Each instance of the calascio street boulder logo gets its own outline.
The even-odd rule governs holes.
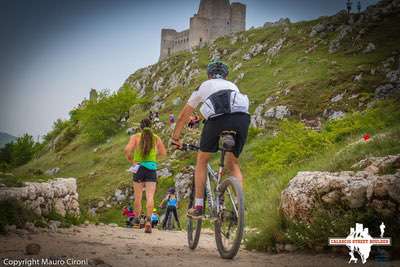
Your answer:
[[[383,238],[385,226],[383,221],[380,226],[380,238],[373,238],[369,233],[368,228],[364,228],[363,224],[357,223],[355,228],[351,227],[350,232],[348,236],[344,238],[329,238],[329,246],[342,246],[344,245],[348,247],[350,251],[349,253],[350,257],[349,263],[357,263],[358,259],[355,254],[355,251],[361,259],[363,264],[365,264],[370,254],[372,246],[391,246],[391,238]]]

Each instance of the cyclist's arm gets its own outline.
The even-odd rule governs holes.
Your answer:
[[[132,152],[133,152],[135,148],[137,143],[136,138],[136,136],[131,136],[129,141],[127,145],[124,150],[124,153],[127,160],[134,165],[136,165],[136,162],[133,161],[132,156]]]
[[[165,157],[167,154],[167,152],[165,146],[162,141],[160,137],[157,137],[157,142],[156,146],[157,146],[158,155],[161,157]]]
[[[191,106],[187,104],[186,104],[180,113],[177,121],[176,124],[172,137],[173,140],[176,141],[180,139],[181,133],[183,128],[188,122],[190,117],[194,110],[195,109]]]

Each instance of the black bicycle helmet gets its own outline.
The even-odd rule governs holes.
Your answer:
[[[222,78],[224,79],[228,76],[229,72],[228,66],[222,62],[218,60],[214,60],[210,62],[207,67],[207,72],[210,77],[215,78]]]

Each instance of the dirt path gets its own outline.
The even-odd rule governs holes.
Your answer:
[[[142,230],[138,230],[115,227],[89,225],[91,226],[74,227],[67,229],[60,229],[57,233],[43,232],[35,234],[12,234],[5,236],[0,236],[0,255],[2,259],[0,265],[5,267],[4,258],[15,259],[33,258],[68,259],[90,260],[89,266],[105,267],[110,266],[116,267],[135,266],[145,267],[150,266],[166,266],[170,267],[177,266],[203,267],[214,266],[222,267],[227,266],[231,267],[236,266],[322,266],[326,267],[333,266],[348,266],[347,258],[328,254],[313,255],[300,253],[278,254],[270,254],[258,253],[241,250],[235,260],[224,260],[219,257],[215,244],[214,237],[211,233],[203,233],[198,247],[194,252],[187,247],[186,232],[167,232],[155,230],[152,234],[144,234]],[[33,256],[25,255],[25,246],[30,243],[37,243],[42,247],[39,255]],[[367,264],[361,266],[375,266],[371,259]],[[383,266],[400,266],[399,262]]]

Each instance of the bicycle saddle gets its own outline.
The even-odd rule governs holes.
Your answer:
[[[234,131],[223,131],[221,134],[221,138],[222,148],[226,151],[233,151],[235,147],[236,143],[235,142],[235,137],[237,133]]]

